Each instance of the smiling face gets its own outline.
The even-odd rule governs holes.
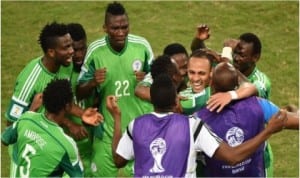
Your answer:
[[[103,26],[104,30],[108,35],[111,47],[115,50],[119,52],[120,51],[124,48],[126,40],[127,35],[128,37],[129,29],[129,23],[127,15],[114,15],[110,14],[108,17],[108,19],[105,25]]]
[[[246,76],[249,76],[252,72],[254,69],[259,58],[259,55],[254,55],[253,52],[253,43],[248,43],[242,40],[238,43],[238,44],[234,51],[233,56],[233,63],[236,68],[242,73]]]
[[[187,67],[188,76],[190,83],[190,85],[195,93],[199,93],[200,92],[209,85],[211,76],[212,76],[212,68],[210,63],[208,59],[203,57],[191,57],[188,63],[188,69]]]
[[[69,66],[72,62],[72,57],[74,53],[74,51],[72,45],[72,40],[70,34],[67,34],[63,36],[57,38],[56,42],[56,46],[53,50],[53,53],[52,53],[56,64],[58,65]]]

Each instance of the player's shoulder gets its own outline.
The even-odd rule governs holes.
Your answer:
[[[128,34],[128,41],[132,43],[136,43],[143,44],[148,46],[149,44],[148,40],[145,38],[144,37],[132,34]]]
[[[107,44],[105,35],[104,37],[102,37],[96,40],[91,43],[90,44],[88,47],[88,51],[92,51],[100,47],[108,45]]]

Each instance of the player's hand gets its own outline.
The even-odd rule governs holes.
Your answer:
[[[102,68],[97,70],[96,70],[94,74],[94,79],[97,84],[100,84],[104,82],[106,77],[106,68]]]
[[[280,111],[273,115],[271,119],[269,121],[266,128],[264,129],[269,129],[267,130],[271,133],[275,133],[280,131],[285,128],[286,123],[287,119],[287,114],[286,110],[282,110],[282,108]]]
[[[197,38],[202,41],[203,41],[209,38],[210,36],[210,30],[208,26],[209,25],[204,24],[200,24],[202,25],[197,26],[197,31],[196,38]]]
[[[146,74],[145,72],[141,71],[135,71],[134,74],[135,72],[136,79],[138,82],[142,81],[144,78]]]
[[[223,46],[226,47],[231,47],[232,49],[233,50],[234,50],[239,42],[239,40],[235,39],[226,39],[224,42]]]
[[[116,119],[116,116],[120,116],[121,114],[121,112],[118,106],[117,101],[117,97],[113,95],[109,95],[108,97],[107,95],[106,102],[106,106],[108,110],[115,119]]]
[[[41,106],[43,101],[42,100],[42,93],[39,93],[35,95],[33,100],[30,106],[29,111],[37,111],[40,107]]]
[[[207,106],[205,107],[211,111],[215,111],[217,108],[217,111],[215,112],[219,113],[226,105],[230,103],[231,99],[232,99],[230,94],[227,92],[221,92],[217,93],[211,96],[207,102]]]
[[[220,54],[213,50],[206,48],[207,49],[203,49],[206,53],[214,57],[214,59],[213,57],[214,62],[218,63],[223,62],[223,61]]]
[[[70,136],[76,140],[80,140],[85,138],[88,137],[88,133],[85,127],[82,125],[77,124],[70,121],[68,124],[68,127],[67,125],[69,132]],[[64,118],[67,119],[69,118]]]
[[[91,125],[96,126],[103,122],[104,120],[103,116],[98,112],[97,113],[97,108],[87,108],[86,110],[85,108],[83,115],[81,117],[84,123],[85,122],[87,124]]]

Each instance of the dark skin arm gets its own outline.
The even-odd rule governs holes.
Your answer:
[[[150,102],[150,87],[141,85],[137,85],[135,89],[135,95],[140,98],[142,99]]]
[[[191,51],[196,51],[194,50],[206,48],[205,44],[204,43],[205,40],[209,38],[210,34],[209,28],[206,24],[202,24],[198,26],[197,27],[197,31],[195,36],[192,41],[191,46]]]
[[[112,143],[112,153],[114,162],[116,166],[116,167],[121,168],[125,166],[127,164],[128,160],[125,159],[116,153],[116,151],[117,147],[122,135],[121,126],[121,112],[117,104],[117,99],[116,97],[111,95],[106,98],[106,102],[107,108],[113,117],[114,119],[114,131]]]
[[[97,86],[105,81],[106,75],[106,68],[103,68],[96,70],[94,74],[94,78],[88,82],[77,85],[76,90],[76,96],[78,100],[84,99],[90,96],[93,91]]]
[[[228,143],[222,142],[220,146],[216,151],[213,157],[213,158],[224,161],[231,165],[235,165],[240,162],[244,160],[254,153],[259,146],[273,134],[282,130],[287,120],[287,114],[285,111],[281,111],[273,115],[266,128],[253,138],[247,141],[242,144],[235,147],[232,147],[227,144]]]

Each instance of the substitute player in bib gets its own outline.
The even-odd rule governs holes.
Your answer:
[[[113,131],[113,119],[106,108],[105,99],[107,95],[116,95],[119,99],[119,103],[124,115],[124,119],[122,123],[122,129],[124,130],[129,122],[136,117],[152,109],[150,104],[143,101],[134,95],[134,90],[137,83],[144,78],[145,73],[149,73],[149,67],[153,59],[153,55],[151,47],[147,40],[139,36],[129,34],[129,20],[124,7],[118,2],[108,3],[105,14],[105,20],[103,28],[107,35],[90,44],[88,49],[83,67],[79,77],[79,84],[77,88],[77,97],[80,99],[88,97],[91,92],[96,88],[99,98],[99,111],[105,116],[105,122],[103,123],[104,131],[102,140],[96,137],[93,144],[94,153],[92,160],[92,169],[94,176],[98,176],[113,177],[118,175],[118,169],[113,162],[112,155],[111,146]],[[124,171],[124,175],[132,175],[132,171],[130,167]]]
[[[202,151],[210,157],[228,162],[230,165],[234,165],[248,157],[272,134],[282,129],[286,120],[286,114],[285,112],[274,115],[268,127],[256,137],[236,147],[231,147],[214,134],[200,119],[192,116],[190,117],[179,114],[173,113],[177,103],[175,86],[167,74],[163,74],[154,79],[154,81],[150,88],[151,98],[154,108],[154,112],[143,115],[131,121],[123,135],[121,131],[121,112],[118,107],[116,96],[107,96],[107,107],[115,119],[113,143],[112,142],[114,161],[118,167],[123,167],[130,159],[135,159],[135,177],[196,177],[195,169],[196,167],[196,152]]]
[[[264,124],[269,122],[272,115],[279,111],[279,108],[269,101],[265,99],[253,96],[248,98],[233,101],[229,104],[219,113],[204,108],[197,112],[197,116],[201,118],[214,132],[231,146],[235,147],[252,138],[260,132],[264,128]],[[261,145],[254,154],[242,162],[238,163],[237,165],[231,166],[224,162],[211,159],[206,157],[205,161],[206,165],[204,168],[204,176],[209,177],[265,177],[264,164],[264,144]],[[213,71],[211,89],[212,87],[212,93],[221,92],[229,92],[238,86],[238,72],[231,64],[223,62],[218,64]],[[285,124],[285,128],[292,129],[299,129],[299,115],[298,117],[293,113],[288,112],[287,115],[288,118]]]
[[[29,111],[25,112],[22,116],[2,133],[1,142],[6,145],[13,144],[13,166],[11,172],[11,177],[61,177],[65,171],[70,177],[83,177],[83,172],[76,144],[73,139],[65,134],[63,130],[59,125],[64,121],[66,112],[70,110],[72,106],[73,95],[70,83],[64,79],[58,79],[50,82],[45,89],[42,96],[44,105],[46,110],[45,113],[38,113]]]

